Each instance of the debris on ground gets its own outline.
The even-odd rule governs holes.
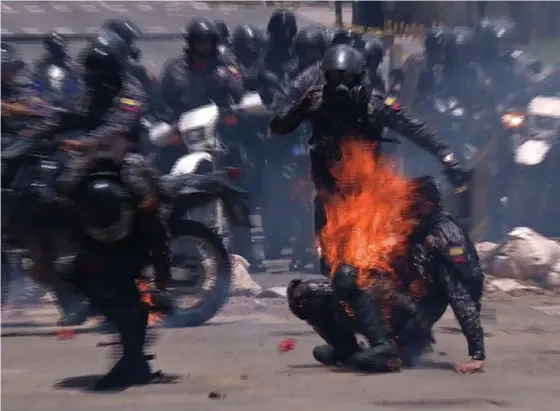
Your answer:
[[[498,244],[492,243],[481,243],[477,246],[483,269],[486,273],[497,278],[489,282],[491,286],[500,291],[506,292],[519,291],[534,291],[539,288],[543,288],[560,290],[560,244],[539,234],[533,230],[525,227],[519,227],[512,230],[504,241]]]
[[[230,288],[230,296],[257,296],[261,293],[263,289],[258,283],[254,281],[250,274],[248,269],[250,265],[246,259],[239,255],[231,254],[230,258],[233,274],[232,282]]]

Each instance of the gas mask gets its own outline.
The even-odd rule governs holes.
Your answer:
[[[368,98],[367,88],[360,82],[360,77],[353,74],[342,71],[331,71],[326,74],[327,85],[326,86],[328,92],[338,104],[342,105],[346,104],[363,105],[367,104]]]

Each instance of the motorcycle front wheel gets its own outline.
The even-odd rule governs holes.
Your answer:
[[[172,237],[171,244],[172,258],[172,280],[170,284],[171,294],[174,300],[175,308],[165,319],[166,325],[172,327],[194,327],[202,325],[214,317],[225,304],[229,297],[229,291],[233,273],[228,253],[220,237],[204,224],[190,220],[180,220],[170,228]]]

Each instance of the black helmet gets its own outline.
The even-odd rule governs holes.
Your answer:
[[[232,38],[233,46],[236,53],[240,52],[244,52],[259,53],[263,49],[265,42],[265,38],[262,32],[257,28],[253,26],[249,25],[245,25],[241,26],[237,26],[234,30]]]
[[[446,62],[455,65],[465,65],[471,63],[476,58],[475,35],[474,31],[469,27],[463,26],[459,26],[452,29],[453,41],[449,46],[446,55]]]
[[[425,52],[431,64],[441,63],[448,49],[454,41],[454,37],[450,28],[443,28],[435,27],[428,30],[424,39]]]
[[[84,68],[84,78],[87,84],[95,86],[100,86],[104,85],[111,86],[120,86],[122,77],[126,70],[129,51],[129,46],[122,38],[112,31],[104,31],[89,45],[83,62]]]
[[[350,46],[346,45],[337,45],[328,49],[323,58],[321,64],[322,69],[325,77],[327,90],[334,92],[340,102],[346,102],[350,98],[360,104],[367,100],[367,90],[362,86],[362,82],[365,70],[365,61],[362,54],[357,50]]]
[[[216,55],[218,51],[217,47],[220,40],[220,33],[218,28],[212,20],[205,18],[194,18],[188,25],[186,29],[185,38],[189,51],[202,55]],[[196,48],[194,43],[198,41],[208,41],[212,44],[210,50],[201,52]]]
[[[518,32],[516,23],[510,19],[506,18],[501,18],[491,19],[485,18],[476,25],[476,36],[481,52],[484,57],[495,57],[502,51],[509,51],[517,39]]]
[[[229,44],[230,38],[230,34],[229,29],[225,21],[221,20],[215,20],[215,23],[219,33],[220,37],[220,42],[224,44]]]
[[[372,37],[366,40],[364,44],[364,48],[363,52],[367,67],[373,70],[377,70],[379,64],[383,61],[384,53],[384,45],[378,38]]]
[[[442,201],[441,193],[438,182],[431,176],[420,176],[422,177],[413,178],[412,183],[414,187],[417,202],[422,202],[426,201],[431,203],[437,206],[440,206]]]
[[[126,237],[129,233],[133,224],[134,213],[130,204],[130,200],[122,185],[108,178],[97,178],[90,181],[86,181],[78,190],[76,197],[76,207],[82,223],[87,234],[97,241],[108,243],[113,243]]]
[[[360,34],[348,29],[339,29],[334,35],[332,39],[332,45],[338,45],[343,44],[351,46],[357,48],[363,47]]]
[[[123,39],[127,45],[132,45],[133,42],[141,35],[141,31],[138,26],[137,26],[129,20],[119,19],[111,19],[104,22],[102,29],[112,31],[119,35]]]
[[[294,41],[294,50],[296,55],[301,56],[305,54],[309,49],[317,49],[321,50],[321,56],[326,50],[327,46],[327,42],[324,29],[318,26],[312,26],[301,29],[296,35]]]
[[[297,32],[297,25],[295,15],[291,11],[283,10],[277,10],[272,15],[269,20],[267,27],[267,32],[271,40],[275,43],[280,43],[291,44],[292,41]]]
[[[66,56],[66,41],[64,36],[57,32],[53,32],[46,36],[43,41],[45,48],[50,55],[54,57],[61,57]]]

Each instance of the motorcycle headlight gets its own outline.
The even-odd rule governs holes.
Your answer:
[[[503,115],[501,119],[502,123],[506,128],[513,129],[519,128],[525,124],[525,119],[526,121],[525,115],[521,113],[507,113]]]
[[[206,139],[205,129],[202,127],[190,131],[184,134],[186,140],[188,144],[195,144],[199,143],[204,140]]]

